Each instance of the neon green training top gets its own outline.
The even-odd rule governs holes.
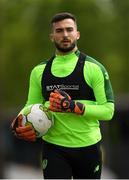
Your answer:
[[[44,140],[53,144],[59,145],[67,147],[82,147],[91,145],[96,143],[101,140],[101,136],[99,120],[111,120],[113,116],[114,112],[114,101],[112,89],[108,74],[104,67],[94,59],[87,55],[84,67],[84,76],[85,80],[89,86],[93,89],[96,101],[84,100],[78,100],[85,105],[85,111],[83,115],[79,115],[72,113],[52,112],[54,116],[54,126],[49,130],[47,134],[42,137]],[[48,107],[50,102],[46,101],[45,100],[42,94],[42,90],[41,81],[42,76],[46,63],[42,63],[33,68],[32,72],[31,72],[29,88],[28,98],[26,106],[37,103],[41,103]],[[69,75],[74,69],[76,65],[78,58],[77,53],[73,52],[66,55],[56,55],[53,61],[51,71],[54,76],[60,77],[64,77]]]

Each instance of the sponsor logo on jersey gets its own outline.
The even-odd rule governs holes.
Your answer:
[[[66,90],[79,90],[79,85],[68,85],[60,84],[58,85],[50,85],[46,86],[46,90],[49,91],[51,91],[55,89]]]

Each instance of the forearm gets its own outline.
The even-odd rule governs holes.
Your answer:
[[[88,119],[92,119],[105,120],[111,120],[114,114],[114,103],[108,102],[102,105],[97,105],[85,104],[85,111],[83,115],[87,117]]]

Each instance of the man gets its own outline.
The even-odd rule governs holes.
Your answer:
[[[52,30],[50,36],[51,40],[54,44],[56,48],[55,55],[47,61],[35,67],[31,72],[28,99],[26,106],[37,103],[42,103],[49,108],[49,110],[53,112],[54,118],[54,126],[49,130],[47,134],[42,137],[43,141],[43,173],[45,179],[87,179],[99,179],[101,176],[101,169],[102,165],[100,145],[101,135],[99,124],[99,120],[111,120],[114,112],[114,101],[112,89],[108,74],[104,67],[94,59],[78,50],[77,41],[80,37],[80,33],[77,28],[77,23],[74,15],[66,12],[57,14],[51,19],[51,26]],[[19,138],[30,141],[35,141],[36,137],[35,132],[31,125],[24,127],[16,126],[16,121],[13,121],[12,126],[16,136]],[[20,124],[20,120],[18,120],[18,124]]]

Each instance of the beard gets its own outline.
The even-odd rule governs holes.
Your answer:
[[[63,53],[72,51],[75,47],[76,46],[76,42],[74,42],[68,47],[61,47],[60,44],[59,44],[55,42],[54,43],[56,48],[61,52],[63,52]]]

